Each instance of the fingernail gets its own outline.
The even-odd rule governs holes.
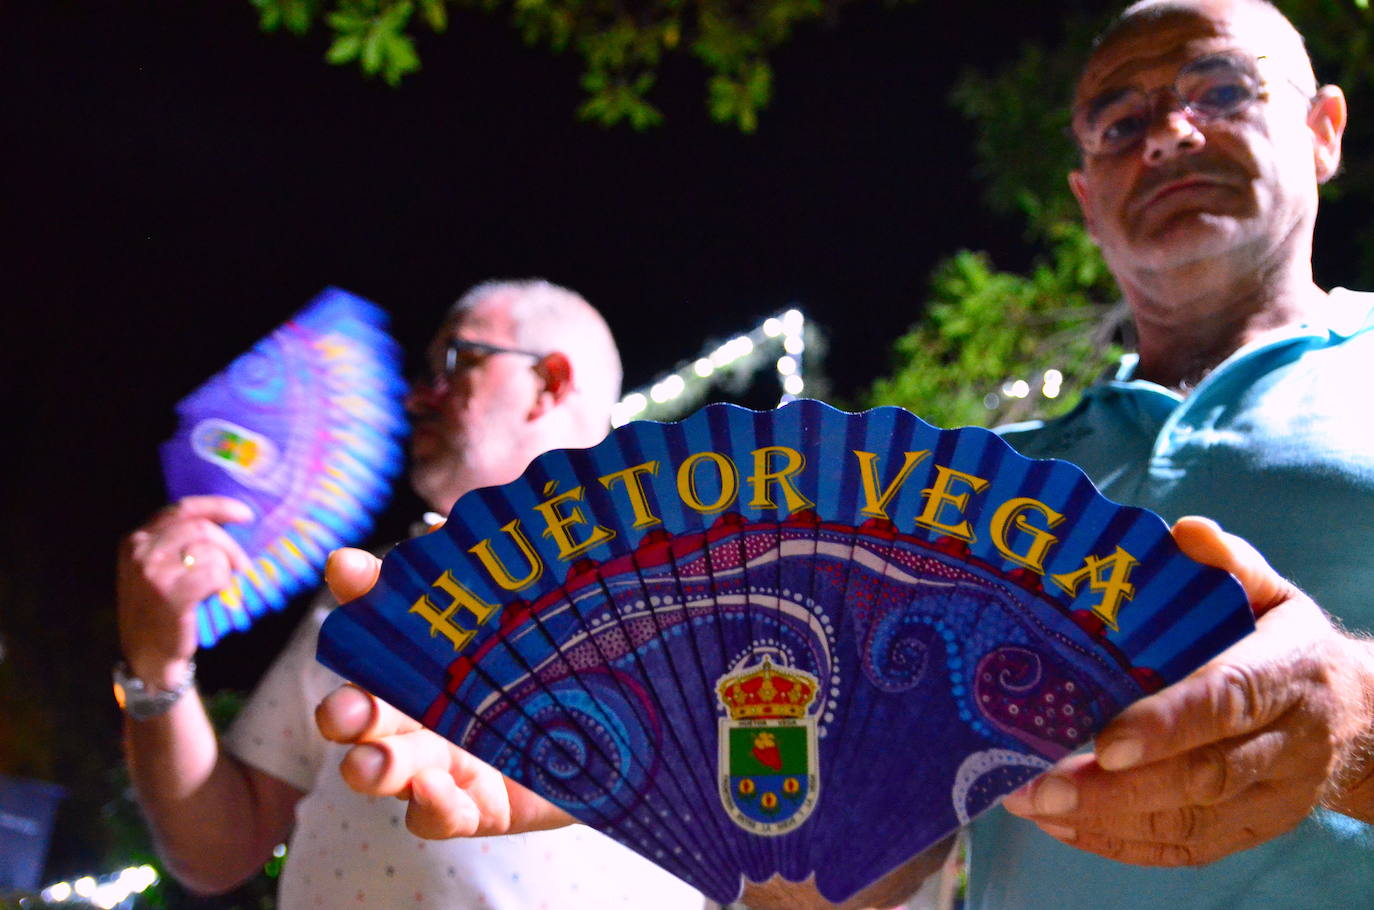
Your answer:
[[[381,777],[385,767],[386,759],[386,754],[381,748],[371,744],[364,744],[353,747],[350,751],[349,759],[354,771],[371,781],[375,781]]]
[[[1063,777],[1051,776],[1043,779],[1035,791],[1034,800],[1035,810],[1042,814],[1057,815],[1073,811],[1078,806],[1078,795],[1076,787]]]
[[[255,517],[255,513],[250,505],[240,500],[230,500],[233,504],[230,508],[240,516],[236,521],[247,521],[251,520]]]
[[[1041,830],[1053,837],[1067,841],[1071,841],[1076,839],[1076,830],[1069,827],[1048,823],[1040,823],[1039,826]]]
[[[1034,813],[1033,802],[1031,796],[1033,784],[1028,784],[1011,792],[1003,798],[1002,805],[1007,811],[1017,815],[1028,815]]]
[[[321,706],[331,721],[331,725],[343,738],[350,738],[362,734],[372,722],[372,705],[366,695],[352,685],[343,685],[325,697]]]
[[[1099,765],[1106,770],[1113,771],[1129,769],[1139,764],[1143,758],[1144,752],[1143,743],[1139,740],[1131,738],[1126,738],[1114,741],[1097,751],[1097,760]]]

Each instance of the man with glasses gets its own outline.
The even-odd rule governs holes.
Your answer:
[[[1319,185],[1336,173],[1347,109],[1338,87],[1318,87],[1298,32],[1265,0],[1147,0],[1127,9],[1097,43],[1077,85],[1072,120],[1083,164],[1069,179],[1089,227],[1135,316],[1140,349],[1067,416],[1047,423],[1007,428],[1004,437],[1028,456],[1070,458],[1118,502],[1150,507],[1172,520],[1193,513],[1213,516],[1239,537],[1197,517],[1179,521],[1174,536],[1189,555],[1237,574],[1259,616],[1257,631],[1189,678],[1132,706],[1100,735],[1092,752],[1067,759],[972,823],[969,908],[1283,908],[1368,906],[1374,895],[1374,676],[1374,464],[1374,431],[1367,391],[1374,357],[1374,317],[1371,296],[1317,287],[1310,264]],[[399,793],[410,779],[424,782],[412,805],[416,828],[436,836],[493,829],[475,808],[499,809],[499,830],[557,821],[546,805],[505,797],[492,771],[454,749],[421,752],[411,723],[354,690],[341,690],[321,707],[321,727],[335,740],[365,743],[389,756],[388,774],[347,759],[348,780],[367,793]],[[352,553],[332,566],[330,582],[347,599],[370,586],[376,567]]]
[[[1374,896],[1374,700],[1374,649],[1364,635],[1374,624],[1374,434],[1365,390],[1374,356],[1370,296],[1316,286],[1310,264],[1319,185],[1336,174],[1347,110],[1339,88],[1317,84],[1300,37],[1277,10],[1262,0],[1145,2],[1129,8],[1099,41],[1076,86],[1072,123],[1083,161],[1069,179],[1087,223],[1135,316],[1140,350],[1066,418],[1005,431],[1004,438],[1030,457],[1063,457],[1081,464],[1112,499],[1153,509],[1171,520],[1190,512],[1208,515],[1251,543],[1293,584],[1246,585],[1260,618],[1257,632],[1188,679],[1132,707],[1098,737],[1093,753],[1068,758],[973,824],[970,851],[970,907],[1325,907],[1367,905]],[[1342,633],[1317,604],[1357,634]]]
[[[190,683],[195,649],[194,605],[226,584],[230,570],[248,560],[218,524],[247,518],[242,503],[219,497],[192,497],[165,511],[127,539],[120,555],[119,634],[129,675],[158,696],[140,701],[125,724],[128,761],[137,794],[171,872],[198,892],[222,892],[251,877],[290,835],[278,896],[280,909],[436,907],[444,910],[641,907],[699,910],[704,899],[686,884],[596,832],[581,826],[485,839],[429,843],[409,833],[405,803],[359,796],[340,780],[339,763],[345,749],[322,740],[313,721],[316,704],[343,681],[314,660],[318,628],[333,601],[313,608],[221,743]],[[411,483],[434,512],[446,514],[466,491],[513,480],[538,455],[553,448],[594,446],[608,430],[611,406],[619,396],[620,360],[612,335],[600,315],[575,293],[539,280],[479,284],[454,305],[427,351],[427,371],[414,385],[406,404],[413,420]],[[181,557],[193,545],[195,561]]]

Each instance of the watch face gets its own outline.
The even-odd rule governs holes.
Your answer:
[[[190,664],[185,680],[172,691],[152,690],[140,679],[129,674],[126,666],[122,662],[113,669],[113,691],[115,699],[121,710],[137,721],[157,716],[169,710],[194,683],[195,663]]]

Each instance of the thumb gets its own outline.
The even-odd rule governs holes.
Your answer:
[[[1253,612],[1257,618],[1279,604],[1291,598],[1296,592],[1293,585],[1276,572],[1256,549],[1244,539],[1226,532],[1213,520],[1197,516],[1186,516],[1179,519],[1172,528],[1173,537],[1182,552],[1193,560],[1228,572],[1237,578],[1246,593]]]
[[[340,548],[330,553],[325,567],[325,579],[331,592],[339,603],[346,603],[364,595],[374,586],[380,574],[381,560],[366,551],[353,548]]]

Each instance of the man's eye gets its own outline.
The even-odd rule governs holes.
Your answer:
[[[1141,135],[1145,128],[1145,117],[1138,115],[1118,117],[1108,122],[1100,129],[1099,135],[1102,145],[1109,147],[1116,147],[1129,143]]]
[[[455,353],[453,360],[453,368],[459,370],[468,370],[480,365],[484,355],[479,352],[471,350],[462,350]]]
[[[1196,96],[1190,106],[1197,110],[1215,114],[1231,111],[1249,101],[1252,95],[1251,90],[1244,83],[1234,82],[1209,86]]]

